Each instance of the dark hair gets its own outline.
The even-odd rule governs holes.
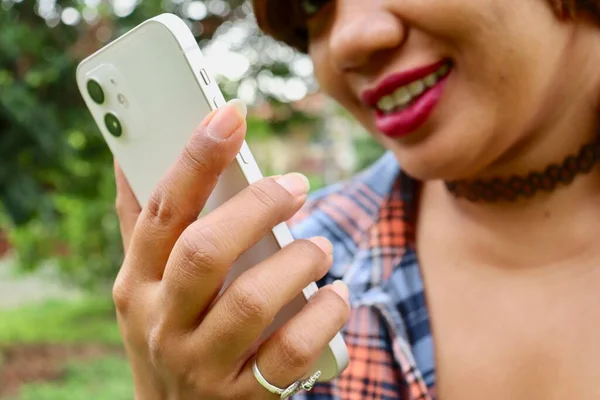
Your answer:
[[[302,13],[296,0],[252,0],[258,25],[264,33],[293,47],[303,52],[308,52],[308,34],[302,21]]]
[[[303,52],[308,52],[308,35],[302,22],[303,16],[297,1],[289,0],[252,0],[257,21],[259,26],[263,32]],[[574,18],[583,14],[600,25],[600,0],[547,0],[560,18]]]

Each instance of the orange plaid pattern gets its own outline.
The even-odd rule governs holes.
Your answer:
[[[336,279],[343,279],[350,287],[352,310],[349,322],[342,331],[350,353],[350,365],[335,381],[316,384],[312,391],[296,394],[295,400],[367,400],[384,399],[425,400],[434,399],[434,366],[433,345],[423,290],[423,285],[413,244],[413,223],[416,183],[401,172],[392,154],[388,153],[371,167],[348,182],[341,183],[314,193],[309,201],[290,223],[294,236],[298,238],[318,235],[328,237],[334,245],[334,263],[328,274],[318,285],[325,285]]]

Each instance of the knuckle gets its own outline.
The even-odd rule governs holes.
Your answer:
[[[153,223],[160,226],[169,226],[176,217],[177,211],[174,202],[169,197],[166,191],[162,188],[159,185],[153,192],[148,201],[147,210],[149,216]]]
[[[299,239],[294,242],[298,247],[298,251],[302,254],[310,257],[311,261],[312,259],[315,264],[321,265],[329,262],[330,257],[314,243],[309,240],[305,239]]]
[[[266,187],[265,182],[260,182],[260,183],[252,185],[248,189],[254,203],[256,203],[255,209],[260,212],[271,214],[275,211],[276,213],[279,208],[279,202],[275,193],[273,193],[274,191],[270,190]]]
[[[327,315],[330,320],[337,326],[344,325],[349,316],[350,310],[349,305],[337,294],[330,290],[320,290],[322,296],[316,296],[315,300],[319,302],[319,309],[321,309],[324,315]]]
[[[294,242],[294,245],[300,253],[309,255],[313,258],[317,258],[324,254],[316,245],[309,240],[305,239],[299,239]]]
[[[182,163],[188,168],[195,172],[202,173],[204,178],[209,177],[205,175],[214,175],[214,158],[213,154],[217,154],[221,152],[217,152],[211,151],[210,146],[206,145],[203,134],[196,129],[196,134],[193,135],[189,142],[184,148],[182,159]]]
[[[243,283],[238,283],[236,281],[230,286],[234,310],[235,314],[243,320],[252,320],[266,323],[270,318],[271,301],[270,300],[268,294],[258,288],[259,286]]]
[[[332,258],[326,254],[315,244],[309,240],[305,239],[299,239],[294,241],[292,245],[294,249],[293,252],[293,257],[301,257],[307,268],[309,268],[312,273],[313,280],[319,279],[325,275],[329,269],[332,262]]]
[[[127,311],[130,307],[132,296],[133,289],[132,288],[128,281],[123,275],[119,274],[113,285],[112,290],[112,294],[113,302],[115,306],[119,312],[123,312]]]
[[[174,353],[170,350],[173,348],[170,344],[173,337],[168,327],[168,325],[161,321],[157,321],[149,330],[147,340],[148,351],[152,362],[156,365],[168,365],[169,356]]]
[[[223,232],[219,227],[218,223],[199,223],[192,226],[191,229],[192,234],[203,247],[205,252],[213,254],[216,256],[226,249],[225,236]]]
[[[290,367],[293,369],[301,369],[310,364],[313,358],[313,352],[314,352],[312,344],[307,340],[305,336],[294,330],[290,330],[281,335],[281,353],[282,361],[286,367]]]
[[[220,252],[220,247],[212,229],[207,227],[199,229],[194,229],[188,234],[181,235],[182,247],[183,268],[181,272],[189,275],[188,278],[192,278],[196,274],[200,273],[204,275],[210,273],[220,266],[219,256]]]

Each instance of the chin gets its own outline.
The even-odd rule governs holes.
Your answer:
[[[458,98],[454,101],[442,101],[429,119],[415,131],[402,136],[392,137],[379,132],[373,120],[365,118],[361,121],[378,141],[395,155],[403,171],[410,176],[421,181],[470,179],[484,171],[502,152],[512,140],[504,135],[495,134],[499,126],[496,112],[490,111],[499,108],[493,104],[482,102],[475,104],[467,99]],[[462,103],[463,107],[455,108],[456,103]]]
[[[396,153],[394,153],[403,171],[409,176],[414,179],[421,181],[448,180],[454,179],[455,174],[449,172],[446,163],[429,163],[425,162],[421,159],[416,159],[413,157],[404,157],[400,156]]]
[[[485,167],[487,158],[482,150],[483,144],[472,138],[458,136],[467,136],[463,130],[462,134],[453,135],[449,132],[437,132],[416,143],[409,144],[387,138],[385,144],[394,154],[403,171],[412,178],[422,181],[467,179],[476,175]]]

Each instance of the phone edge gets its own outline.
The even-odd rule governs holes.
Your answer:
[[[139,24],[130,31],[140,29],[147,24],[157,23],[166,28],[177,42],[204,96],[206,102],[213,111],[226,104],[224,97],[214,78],[213,74],[193,35],[183,20],[173,13],[162,13]],[[242,146],[235,159],[238,167],[249,185],[264,178],[254,158],[246,141],[244,139]],[[349,355],[347,345],[339,331],[328,344],[336,364],[336,375],[332,377],[322,377],[323,381],[328,381],[340,375],[349,364]],[[271,232],[280,249],[293,242],[294,238],[286,222],[283,222],[274,227]],[[76,69],[76,83],[82,92],[83,87],[80,81],[82,66],[98,52],[94,52],[80,61]],[[307,302],[319,289],[315,282],[312,282],[301,291]],[[210,81],[207,85],[203,84],[200,70],[204,70]],[[105,48],[118,43],[126,36],[122,35],[103,47]]]
[[[211,110],[215,110],[226,104],[225,100],[199,46],[185,23],[174,14],[165,13],[152,18],[151,20],[161,23],[170,31],[181,47],[187,62]],[[249,185],[263,178],[262,173],[255,160],[245,139],[236,157],[236,163]],[[342,336],[339,331],[328,344],[333,354],[337,369],[338,377],[349,364],[349,352]],[[294,238],[287,224],[283,222],[273,228],[271,233],[281,249],[292,242]],[[302,292],[307,302],[319,290],[315,282],[311,282]],[[204,85],[200,73],[203,68],[210,80],[209,85]],[[329,376],[327,380],[333,379]]]

